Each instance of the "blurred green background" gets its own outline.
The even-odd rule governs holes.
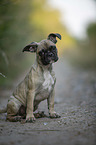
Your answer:
[[[27,69],[34,63],[34,60],[35,54],[27,53],[22,53],[22,48],[23,50],[24,46],[32,42],[32,41],[36,41],[38,42],[42,40],[42,39],[46,39],[49,33],[54,32],[60,33],[62,36],[62,41],[58,41],[57,47],[60,55],[64,56],[70,63],[71,64],[77,67],[84,69],[96,69],[96,22],[88,24],[87,29],[86,27],[87,38],[85,39],[78,39],[69,34],[68,30],[66,28],[60,21],[60,13],[57,9],[52,9],[49,4],[48,6],[47,0],[0,0],[0,88],[3,88],[8,86],[12,86],[12,82],[21,74]]]

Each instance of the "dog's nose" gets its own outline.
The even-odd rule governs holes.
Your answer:
[[[55,55],[53,53],[49,53],[49,56],[52,57]]]

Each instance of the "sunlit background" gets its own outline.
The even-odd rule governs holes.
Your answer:
[[[42,40],[47,38],[48,34],[52,32],[60,33],[62,36],[62,41],[58,40],[57,48],[58,47],[59,56],[64,56],[64,59],[68,60],[70,64],[80,68],[87,69],[96,69],[96,0],[27,0],[0,0],[0,87],[11,86],[13,80],[14,80],[34,63],[34,58],[35,54],[23,53],[22,52],[23,47],[33,41],[37,41],[38,42]]]
[[[69,33],[74,36],[82,39],[83,38],[87,36],[86,33],[86,28],[89,23],[92,22],[96,21],[96,5],[95,0],[58,0],[60,1],[54,0],[48,0],[48,2],[52,7],[57,9],[59,10],[61,14],[60,18],[59,18],[63,25],[65,25]]]

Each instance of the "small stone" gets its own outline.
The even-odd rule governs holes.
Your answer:
[[[57,122],[60,123],[60,121]]]
[[[49,123],[44,122],[44,125],[47,125]]]

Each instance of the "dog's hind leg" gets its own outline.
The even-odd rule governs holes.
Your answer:
[[[6,119],[13,122],[20,121],[22,119],[22,115],[21,117],[18,112],[19,112],[20,108],[22,105],[20,101],[18,100],[13,96],[11,96],[8,102],[7,107],[7,118]]]
[[[22,120],[22,117],[20,116],[15,116],[11,114],[7,116],[7,120],[11,122],[17,122]]]

